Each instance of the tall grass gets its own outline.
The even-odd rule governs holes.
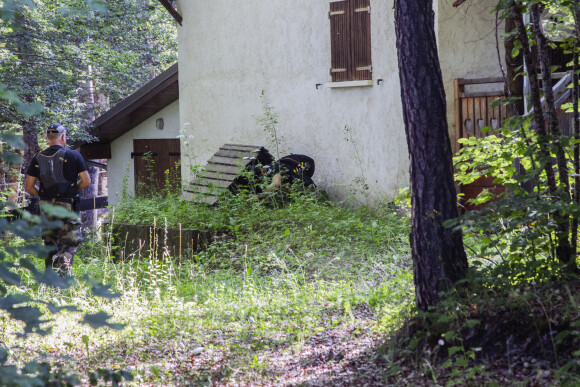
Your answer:
[[[407,221],[386,208],[374,213],[374,233],[370,231],[366,209],[353,210],[309,196],[276,207],[263,203],[251,203],[242,198],[230,197],[218,208],[203,207],[171,198],[131,199],[111,212],[112,222],[158,223],[187,228],[210,228],[220,232],[219,237],[206,249],[180,262],[175,259],[178,252],[166,251],[159,260],[149,256],[119,262],[115,257],[115,242],[108,229],[87,238],[76,259],[74,271],[76,276],[88,275],[110,285],[121,297],[110,301],[93,297],[87,285],[79,283],[70,289],[56,293],[31,283],[20,290],[65,304],[72,304],[86,312],[106,311],[114,316],[112,322],[127,325],[123,331],[100,329],[95,332],[78,323],[79,313],[67,311],[56,318],[54,334],[34,341],[34,352],[45,352],[50,359],[67,356],[68,363],[76,372],[104,367],[130,369],[136,376],[136,383],[198,383],[210,381],[213,371],[192,366],[192,357],[220,359],[232,380],[257,370],[267,370],[266,353],[299,347],[315,335],[328,330],[360,325],[363,320],[377,331],[408,305],[413,293],[407,242]],[[17,327],[5,319],[0,324],[6,344],[16,347],[24,345],[15,334]],[[15,350],[14,362],[25,362],[31,355],[29,347]],[[199,372],[186,375],[176,368],[184,361]]]

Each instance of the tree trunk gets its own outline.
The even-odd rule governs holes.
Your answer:
[[[523,101],[524,89],[523,76],[517,76],[519,71],[515,70],[523,65],[523,58],[521,53],[514,58],[512,54],[514,47],[515,37],[511,36],[504,40],[505,57],[506,65],[506,94],[510,97],[519,97],[519,100],[507,106],[508,112],[507,116],[510,117],[516,115],[524,115],[524,99]],[[513,17],[509,17],[505,19],[505,33],[511,33],[515,28],[515,21]]]
[[[572,196],[574,203],[579,204],[580,202],[580,145],[578,142],[580,139],[580,120],[578,116],[579,112],[579,105],[578,101],[579,97],[578,92],[578,84],[579,80],[578,73],[580,70],[578,54],[576,51],[577,47],[574,48],[573,69],[573,86],[572,90],[573,110],[573,137],[576,142],[573,147],[574,182]],[[579,222],[577,217],[573,217],[571,226],[572,246],[572,252],[575,257],[578,251],[578,237],[577,239]]]
[[[23,163],[25,169],[28,168],[33,157],[41,150],[38,143],[38,135],[34,128],[34,123],[26,121],[27,122],[22,122],[23,140],[26,145],[26,148],[24,152]]]
[[[7,181],[6,177],[7,175],[6,170],[6,166],[1,157],[0,158],[0,193],[3,193],[8,191]],[[0,196],[0,203],[4,200],[3,196]],[[0,146],[0,152],[4,151],[3,150]]]
[[[395,0],[395,21],[402,104],[410,161],[412,217],[411,243],[417,303],[420,309],[425,310],[439,301],[439,293],[450,289],[459,280],[465,277],[468,266],[461,233],[444,227],[443,223],[458,216],[455,187],[453,177],[452,153],[447,124],[445,95],[437,50],[434,28],[434,14],[431,0]]]
[[[533,4],[531,10],[531,18],[534,32],[538,48],[543,84],[544,97],[546,102],[546,108],[548,115],[548,125],[550,134],[555,138],[554,145],[556,149],[556,155],[559,175],[560,179],[559,183],[566,188],[563,194],[565,199],[570,200],[569,188],[570,190],[567,160],[564,149],[558,140],[562,133],[559,123],[557,115],[552,87],[552,82],[548,43],[540,27],[540,20],[541,14],[539,4]]]
[[[573,200],[576,204],[580,204],[580,143],[577,142],[580,140],[580,129],[579,108],[578,100],[580,96],[578,95],[579,85],[579,78],[578,73],[580,70],[580,60],[578,52],[578,42],[574,48],[573,71],[573,92],[572,96],[573,102],[574,141],[575,139],[573,160],[575,177],[574,177]],[[575,22],[575,29],[577,42],[580,41],[580,11],[577,0],[573,0],[573,14]],[[571,231],[573,246],[573,253],[575,256],[578,252],[578,218],[574,216]]]
[[[539,157],[546,173],[547,184],[551,192],[556,192],[557,186],[554,171],[552,167],[546,128],[544,123],[539,86],[537,80],[537,61],[530,47],[526,28],[521,13],[519,4],[511,3],[510,8],[518,33],[517,37],[522,45],[522,49],[524,60],[530,81],[531,100],[533,107],[535,130],[538,135]]]

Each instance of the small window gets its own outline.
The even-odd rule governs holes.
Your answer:
[[[330,3],[331,55],[331,70],[332,82],[339,82],[363,80],[372,80],[371,43],[370,12],[370,0],[345,0],[341,1],[334,1]]]

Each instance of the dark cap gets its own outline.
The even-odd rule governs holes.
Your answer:
[[[66,133],[66,128],[62,125],[58,123],[54,123],[54,124],[49,125],[46,132],[47,134],[51,134]]]

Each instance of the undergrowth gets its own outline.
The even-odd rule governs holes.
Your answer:
[[[25,344],[17,336],[18,326],[8,319],[0,322],[4,344],[11,348],[11,362],[21,365],[39,353],[66,373],[88,374],[98,369],[129,370],[135,375],[134,385],[217,385],[292,384],[280,367],[296,356],[304,367],[315,361],[303,356],[322,342],[333,348],[317,362],[352,366],[362,380],[372,380],[374,384],[441,385],[524,385],[529,380],[542,385],[553,383],[572,385],[580,382],[579,317],[576,295],[580,292],[580,281],[558,279],[559,268],[549,255],[525,259],[507,247],[490,257],[485,234],[469,234],[466,239],[473,257],[468,278],[429,312],[418,312],[413,306],[412,272],[408,244],[408,219],[398,215],[390,205],[374,210],[371,218],[366,208],[350,209],[309,194],[279,203],[256,202],[242,195],[225,197],[216,208],[180,201],[176,197],[129,199],[110,212],[111,221],[199,228],[211,224],[215,235],[208,248],[179,261],[170,250],[156,260],[147,255],[138,260],[118,260],[114,247],[121,245],[107,228],[86,238],[73,268],[76,276],[89,274],[99,282],[111,284],[120,297],[109,301],[94,297],[89,285],[81,281],[69,289],[56,292],[24,279],[24,286],[17,289],[58,305],[76,305],[81,312],[92,313],[102,310],[114,316],[110,324],[126,324],[121,332],[101,328],[96,332],[79,323],[78,312],[64,312],[55,319],[53,334]],[[344,360],[364,336],[377,342],[367,352]],[[344,379],[300,379],[302,383],[342,384]]]
[[[407,243],[408,221],[387,207],[375,211],[372,225],[368,224],[367,209],[354,210],[307,195],[279,206],[274,203],[249,201],[242,195],[225,197],[220,206],[212,208],[181,201],[175,197],[129,199],[110,212],[111,222],[153,223],[214,230],[217,236],[207,249],[181,261],[175,260],[173,252],[167,251],[161,259],[117,260],[114,246],[119,245],[108,228],[87,237],[75,261],[74,274],[79,277],[89,273],[95,279],[112,285],[112,291],[120,294],[119,298],[107,302],[93,297],[89,287],[81,282],[59,293],[27,281],[19,290],[59,304],[75,304],[79,310],[91,312],[102,310],[114,316],[111,322],[125,324],[125,330],[118,332],[102,328],[95,332],[79,324],[77,312],[64,312],[54,320],[54,333],[25,345],[16,335],[17,327],[9,320],[2,320],[0,324],[5,344],[12,348],[12,362],[24,364],[34,353],[42,353],[56,364],[64,364],[78,372],[104,368],[129,370],[135,375],[135,384],[207,384],[250,383],[258,379],[266,381],[276,373],[274,358],[282,357],[299,350],[321,335],[336,332],[345,340],[351,340],[349,332],[369,331],[378,334],[400,323],[399,312],[408,308],[413,297],[412,279]]]
[[[454,290],[444,296],[439,304],[424,312],[413,310],[403,325],[395,334],[395,338],[381,349],[385,359],[398,365],[399,376],[409,384],[462,385],[530,385],[548,385],[552,384],[577,385],[580,381],[577,375],[580,370],[579,332],[580,318],[577,296],[580,291],[580,278],[562,278],[557,276],[561,268],[549,256],[532,260],[517,261],[498,258],[492,261],[474,259],[466,279]]]

